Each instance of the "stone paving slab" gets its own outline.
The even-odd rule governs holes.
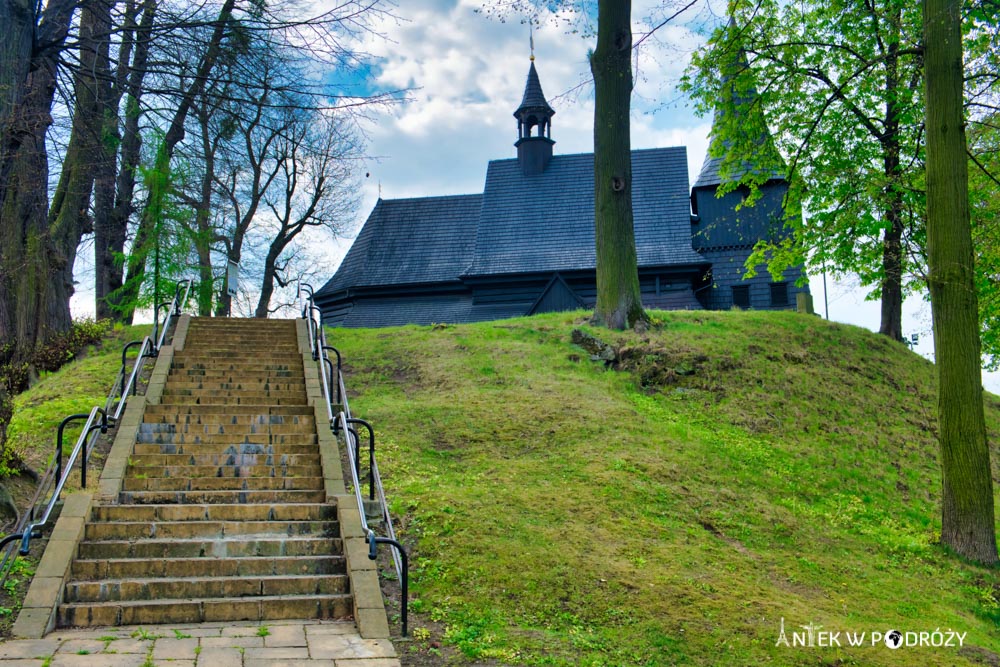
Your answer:
[[[312,620],[313,621],[236,622],[154,626],[58,630],[41,639],[23,640],[14,639],[0,642],[0,667],[224,667],[401,667],[392,642],[384,639],[363,639],[353,622]]]

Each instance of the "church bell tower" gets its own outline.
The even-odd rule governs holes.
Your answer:
[[[523,175],[529,176],[543,173],[552,156],[554,142],[551,138],[551,119],[555,112],[548,104],[543,93],[532,55],[523,100],[513,115],[518,121],[518,139],[516,143],[518,159]]]

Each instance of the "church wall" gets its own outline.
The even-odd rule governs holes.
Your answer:
[[[712,265],[711,282],[696,291],[698,299],[706,309],[719,310],[727,310],[734,307],[734,298],[738,301],[741,295],[745,295],[749,301],[747,308],[758,310],[785,310],[794,309],[796,305],[796,293],[801,292],[808,292],[808,284],[798,288],[794,283],[802,274],[801,267],[791,268],[785,271],[781,281],[774,281],[764,265],[759,266],[757,276],[744,280],[745,269],[744,264],[752,251],[748,248],[703,251],[703,255]],[[783,289],[786,299],[780,299]],[[778,283],[785,283],[784,289]]]
[[[735,190],[718,199],[715,195],[715,188],[700,188],[695,191],[693,205],[697,210],[698,222],[692,224],[692,246],[697,251],[726,247],[752,247],[758,240],[768,238],[782,238],[787,234],[782,219],[782,200],[787,189],[785,183],[770,183],[763,186],[761,199],[752,206],[744,206],[736,210],[744,200],[746,190]]]

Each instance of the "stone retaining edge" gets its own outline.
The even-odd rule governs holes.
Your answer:
[[[12,628],[12,635],[17,638],[39,639],[54,629],[58,604],[62,598],[66,580],[93,503],[93,495],[83,490],[66,496],[62,509],[23,603],[22,608]]]
[[[94,494],[84,491],[66,495],[61,513],[54,527],[19,614],[12,628],[13,637],[36,639],[54,630],[58,606],[63,597],[65,584],[95,498]],[[182,349],[190,320],[190,315],[182,315],[178,320],[172,345],[163,345],[157,358],[144,396],[129,396],[124,412],[116,425],[115,437],[99,479],[97,496],[99,504],[117,504],[130,457],[133,451],[146,405],[160,402],[172,361],[175,347]]]
[[[336,503],[347,570],[350,580],[355,621],[362,639],[390,639],[388,620],[378,578],[376,562],[368,559],[368,548],[363,531],[361,517],[355,496],[347,493],[338,442],[328,427],[329,420],[319,374],[323,369],[312,358],[307,322],[303,319],[296,319],[299,348],[302,355],[308,401],[314,410],[327,502]]]

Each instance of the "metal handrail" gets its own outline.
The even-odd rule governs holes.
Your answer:
[[[337,420],[340,424],[340,431],[345,433],[345,442],[349,460],[355,497],[359,510],[362,528],[366,536],[366,541],[369,545],[369,560],[377,560],[377,545],[383,542],[394,547],[393,554],[398,554],[401,560],[398,571],[401,583],[401,612],[402,632],[403,636],[407,636],[408,630],[408,557],[404,548],[394,537],[378,537],[372,528],[368,525],[358,472],[358,462],[354,451],[358,445],[356,432],[349,428],[349,420],[342,410],[338,415]],[[349,432],[355,439],[354,447],[346,439]],[[387,521],[387,526],[391,526],[391,522]]]
[[[39,520],[28,524],[24,531],[21,546],[19,551],[21,555],[28,555],[30,540],[47,523],[64,487],[74,463],[83,451],[81,479],[81,484],[85,489],[86,481],[87,442],[92,431],[99,428],[102,433],[106,433],[108,428],[108,419],[107,414],[102,408],[95,406],[91,411],[66,464],[65,471],[62,471],[62,460],[61,451],[63,430],[70,421],[85,415],[72,415],[63,420],[58,429],[57,447],[61,448],[57,451],[57,469],[62,472],[43,515]],[[94,425],[95,420],[100,415],[102,423]]]
[[[396,572],[401,584],[401,616],[403,637],[408,634],[408,557],[404,548],[396,538],[374,454],[374,430],[368,422],[351,417],[342,369],[342,357],[340,351],[326,343],[320,308],[315,305],[312,285],[300,283],[300,297],[304,291],[307,295],[300,312],[307,321],[313,359],[321,362],[322,385],[331,429],[335,434],[344,433],[345,448],[348,453],[354,490],[365,535],[370,548],[368,557],[373,560],[377,559],[377,544],[388,544],[394,548],[391,553]],[[378,537],[369,526],[361,493],[359,451],[359,442],[356,430],[350,428],[351,423],[364,425],[369,430],[369,482],[371,499],[378,498],[388,537]],[[335,352],[337,359],[336,385],[337,401],[341,410],[334,419],[331,395],[333,364],[327,353],[329,349]],[[327,377],[325,368],[329,368],[330,382]],[[319,314],[319,319],[314,319],[314,314]],[[350,436],[354,438],[353,444],[349,440]]]
[[[158,349],[156,342],[162,347],[173,318],[179,315],[189,296],[192,280],[186,279],[178,283],[161,328],[159,324],[159,311],[163,305],[157,307],[154,313],[153,336],[126,344],[123,349],[121,366],[103,407],[94,407],[89,414],[73,415],[63,420],[57,431],[57,453],[40,480],[28,509],[20,518],[15,531],[22,540],[21,555],[26,555],[30,539],[40,537],[42,533],[39,529],[47,523],[65,485],[77,457],[81,457],[81,485],[86,488],[86,465],[100,433],[105,433],[117,424],[126,405],[129,395],[137,395],[138,379],[145,360],[156,356]],[[88,416],[88,421],[80,435],[64,470],[62,464],[62,438],[65,427],[71,422]],[[0,583],[6,580],[13,562],[10,548],[5,548],[12,540],[4,539],[0,543],[3,556],[0,560]],[[140,349],[130,373],[126,375],[127,351],[138,344]],[[40,519],[36,521],[36,515],[40,509],[40,501],[51,492],[51,496]],[[93,420],[96,414],[101,414],[101,423],[95,426]],[[181,298],[182,285],[185,292]]]

